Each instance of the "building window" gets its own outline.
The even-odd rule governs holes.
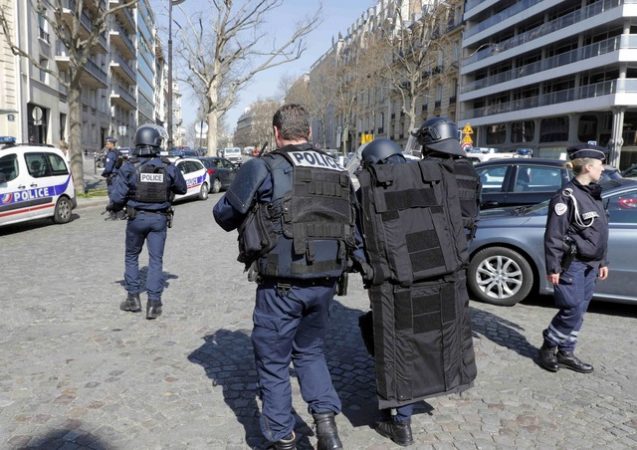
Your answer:
[[[46,70],[48,70],[48,59],[44,58],[40,58],[39,63],[40,68],[39,71],[39,79],[42,83],[46,83],[48,78],[48,74]]]
[[[512,122],[511,127],[511,141],[514,143],[522,143],[529,142],[533,141],[535,130],[535,125],[534,121],[519,121],[517,122]]]
[[[563,142],[568,140],[568,117],[554,117],[550,118],[542,119],[540,125],[540,143],[549,142]]]
[[[45,15],[39,14],[38,17],[39,34],[39,38],[47,43],[50,43],[50,37],[48,31],[48,24],[44,16]]]
[[[588,115],[584,115],[579,118],[578,129],[578,140],[581,142],[585,142],[593,140],[597,140],[597,136],[598,120],[596,116]]]
[[[487,127],[487,132],[486,137],[487,145],[495,145],[504,144],[506,137],[506,124],[494,124],[496,125],[491,125]]]

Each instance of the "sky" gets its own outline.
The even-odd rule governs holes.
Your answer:
[[[285,75],[299,76],[309,71],[313,63],[329,49],[332,37],[337,38],[339,31],[343,36],[347,34],[347,28],[351,25],[370,7],[376,4],[378,0],[285,0],[283,5],[268,16],[267,29],[273,30],[267,36],[283,43],[289,34],[291,28],[302,19],[313,14],[322,2],[322,23],[306,37],[306,51],[299,60],[258,73],[253,80],[239,95],[238,103],[226,115],[225,119],[230,133],[234,130],[238,118],[251,103],[259,99],[264,99],[281,94],[279,87],[280,79]],[[167,48],[168,0],[150,0],[156,16],[155,20],[165,49]],[[179,84],[183,94],[182,109],[186,128],[195,120],[196,109],[188,106],[196,104],[194,95],[187,85]],[[190,14],[204,9],[210,0],[186,0],[179,8]],[[178,65],[173,64],[173,74],[176,75],[179,69]],[[174,18],[181,14],[175,7],[173,11]],[[172,44],[176,47],[174,35]]]

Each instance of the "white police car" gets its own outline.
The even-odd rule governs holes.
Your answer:
[[[208,197],[210,186],[210,178],[207,170],[199,159],[193,158],[169,158],[182,173],[186,181],[188,190],[186,194],[174,196],[173,200],[178,200],[195,196],[202,200],[206,200]]]
[[[13,145],[9,144],[0,150],[0,226],[41,218],[52,217],[55,223],[68,223],[72,217],[72,209],[77,206],[74,188],[69,166],[62,151],[53,147],[29,145]]]

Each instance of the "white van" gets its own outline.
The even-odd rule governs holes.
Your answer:
[[[0,226],[41,218],[52,217],[55,223],[68,223],[72,217],[72,211],[77,205],[74,188],[69,166],[62,151],[53,147],[29,145],[18,145],[0,149]]]
[[[223,152],[222,156],[232,162],[232,163],[239,164],[242,162],[242,158],[241,149],[238,147],[233,147],[229,148],[225,148],[221,151]]]

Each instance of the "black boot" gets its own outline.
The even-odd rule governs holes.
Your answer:
[[[410,420],[402,422],[395,421],[392,419],[376,423],[375,430],[381,435],[390,439],[395,443],[401,446],[408,446],[414,444],[411,427]]]
[[[133,294],[129,293],[126,300],[120,304],[120,309],[124,311],[133,312],[141,312],[141,304],[139,294]]]
[[[538,355],[538,362],[541,367],[551,372],[556,372],[560,369],[557,360],[556,351],[556,347],[552,347],[544,343],[540,349]]]
[[[294,432],[293,432],[285,438],[275,442],[267,449],[269,450],[296,450],[296,437]]]
[[[317,450],[335,450],[344,448],[338,435],[337,427],[335,421],[335,415],[332,411],[326,413],[315,413],[313,416],[316,426],[316,432],[318,440]]]
[[[581,373],[590,373],[594,370],[592,365],[582,361],[573,354],[573,352],[568,352],[560,350],[558,351],[556,359],[560,367],[565,368]]]
[[[150,299],[147,303],[146,310],[146,317],[148,320],[152,320],[158,318],[162,313],[162,303],[159,301],[150,301]]]

